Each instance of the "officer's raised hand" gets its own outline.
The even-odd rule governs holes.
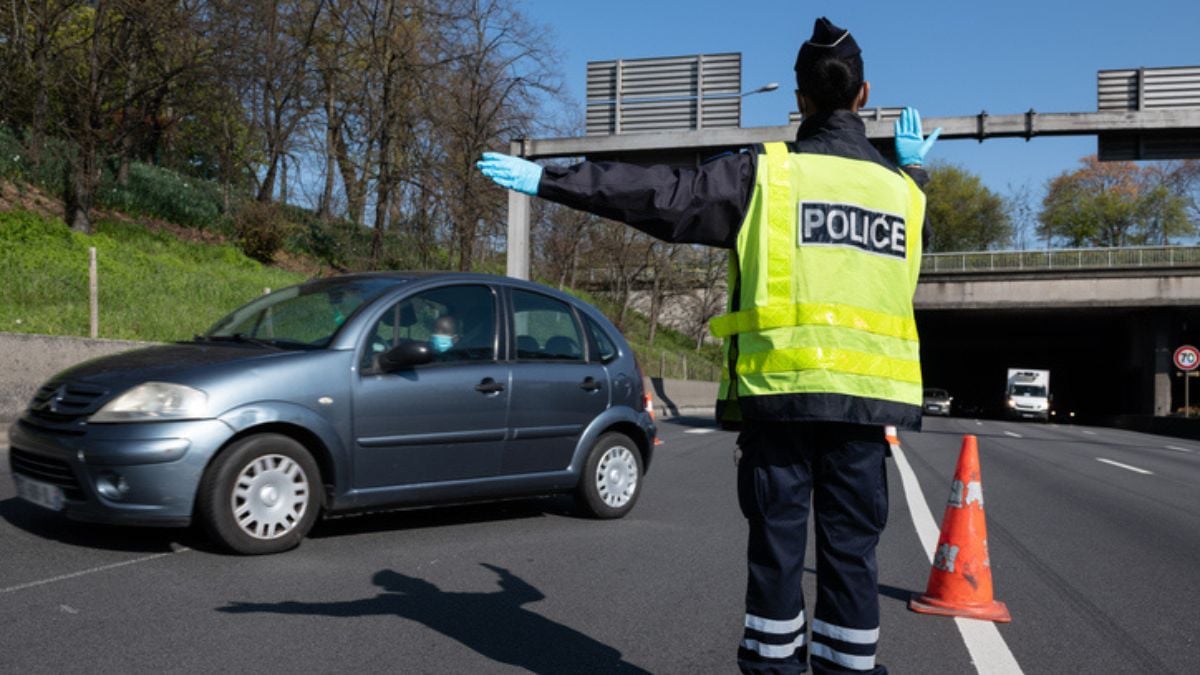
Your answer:
[[[927,138],[923,138],[919,112],[911,107],[906,107],[894,124],[894,133],[896,153],[901,166],[922,165],[926,155],[942,131],[941,127],[936,128]]]
[[[484,175],[500,186],[529,195],[536,195],[543,170],[541,166],[535,163],[516,157],[499,153],[485,152],[476,166]]]

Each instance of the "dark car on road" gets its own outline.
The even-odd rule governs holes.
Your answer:
[[[185,526],[197,520],[217,542],[240,554],[271,553],[297,546],[320,514],[573,491],[583,512],[602,518],[622,517],[635,505],[651,458],[656,433],[640,370],[625,339],[598,310],[570,296],[534,283],[487,275],[439,273],[371,273],[316,280],[262,296],[221,319],[209,332],[188,342],[144,348],[79,364],[45,382],[10,431],[10,462],[19,497],[79,520],[132,525]]]
[[[923,412],[927,415],[934,415],[949,416],[951,413],[951,409],[953,398],[947,390],[938,388],[925,388],[923,392]]]

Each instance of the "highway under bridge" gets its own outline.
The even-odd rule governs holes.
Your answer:
[[[959,410],[994,417],[1002,413],[1004,385],[1008,367],[1049,369],[1057,421],[1106,421],[1121,415],[1166,415],[1183,408],[1185,379],[1177,376],[1171,357],[1178,346],[1200,340],[1200,247],[1158,247],[1154,248],[1094,249],[927,255],[915,300],[925,384],[950,390]],[[1200,406],[1200,390],[1195,390],[1195,402]]]

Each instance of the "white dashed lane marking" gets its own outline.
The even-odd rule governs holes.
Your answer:
[[[704,434],[713,433],[716,429],[706,428],[691,428],[693,429],[688,429],[683,433],[692,434]]]
[[[1164,447],[1169,450],[1187,453],[1191,453],[1196,452],[1192,449],[1170,445]]]
[[[174,551],[152,555],[116,563],[95,567],[80,571],[16,585],[5,588],[0,588],[0,594],[5,594],[44,585],[67,580],[91,574],[136,564],[169,556],[191,550],[185,547],[181,547]]]
[[[1103,463],[1137,473],[1147,475],[1153,475],[1152,471],[1147,470],[1136,467],[1111,460],[1097,457],[1096,460]]]
[[[1020,434],[1010,431],[1005,431],[1004,433],[1009,436],[1015,438],[1022,438],[1024,437]]]

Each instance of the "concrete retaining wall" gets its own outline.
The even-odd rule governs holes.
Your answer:
[[[83,361],[148,345],[153,343],[30,334],[0,333],[0,421],[14,420],[26,406],[38,387],[58,372]]]
[[[1200,418],[1164,417],[1155,417],[1147,415],[1124,415],[1111,418],[1104,425],[1162,436],[1169,436],[1194,440],[1200,440]]]
[[[646,377],[645,382],[646,391],[652,394],[656,418],[661,419],[683,416],[713,416],[718,387],[717,382],[706,382]]]

